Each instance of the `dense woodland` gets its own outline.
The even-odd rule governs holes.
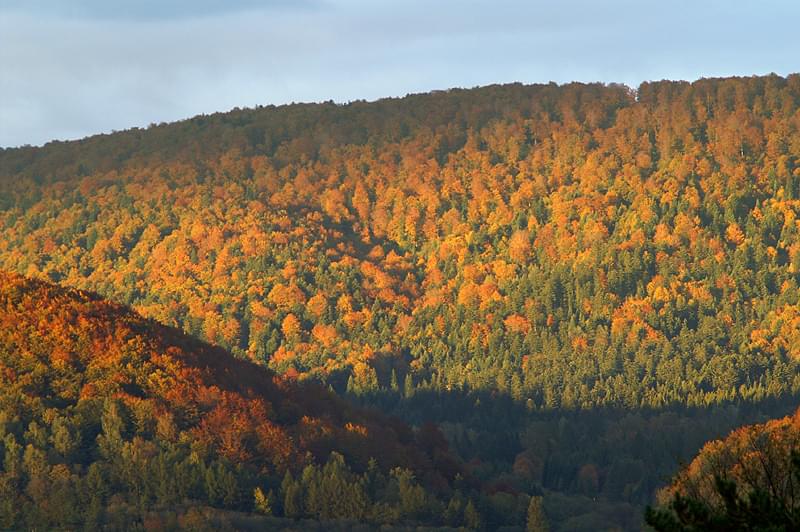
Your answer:
[[[487,528],[525,523],[515,493],[544,494],[544,512],[562,529],[637,528],[640,510],[662,483],[707,440],[740,425],[793,411],[800,388],[800,293],[800,75],[646,83],[636,90],[612,84],[512,85],[445,91],[374,102],[307,104],[240,110],[41,147],[0,150],[0,268],[100,293],[166,325],[177,327],[299,382],[317,382],[362,404],[379,407],[416,425],[436,421],[452,451],[484,485],[479,511]]]
[[[442,435],[430,424],[415,432],[401,421],[352,407],[318,385],[284,380],[271,372],[149,320],[91,294],[69,290],[14,275],[0,274],[0,527],[4,529],[158,529],[172,525],[213,528],[222,517],[215,509],[274,516],[266,524],[281,525],[279,517],[339,520],[378,524],[418,523],[478,527],[481,517],[469,495],[474,489],[467,472],[448,452]],[[529,499],[522,495],[519,504],[527,504]]]

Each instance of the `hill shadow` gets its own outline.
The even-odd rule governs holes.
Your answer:
[[[488,493],[545,493],[556,507],[549,510],[567,519],[572,511],[592,513],[606,520],[615,515],[624,528],[639,529],[642,523],[641,514],[646,504],[654,504],[657,490],[667,485],[675,473],[693,459],[707,441],[722,438],[738,427],[789,415],[800,405],[800,396],[789,394],[756,402],[730,401],[707,407],[626,408],[618,407],[538,410],[499,392],[417,389],[411,397],[390,390],[350,396],[357,403],[375,406],[416,426],[434,423],[439,426],[452,452],[467,464],[469,471]]]

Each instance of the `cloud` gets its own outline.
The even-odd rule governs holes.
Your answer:
[[[53,0],[13,1],[13,10],[5,2],[0,10],[0,145],[40,144],[54,138],[65,139],[238,107],[305,101],[369,99],[457,86],[466,87],[502,82],[616,81],[636,85],[642,80],[777,72],[785,74],[797,68],[798,46],[793,26],[800,13],[800,5],[767,0],[756,5],[715,1],[647,3],[628,0],[495,1],[459,0],[387,2],[344,0],[297,3],[288,1],[176,2],[157,8],[155,0],[117,2],[115,6],[129,6],[135,13],[118,10],[113,17],[103,15],[106,3],[84,0],[69,3]],[[62,4],[79,6],[82,16],[59,11]]]
[[[3,9],[9,12],[35,13],[40,16],[79,18],[88,19],[142,21],[182,19],[222,15],[252,10],[285,9],[301,10],[319,5],[315,0],[112,0],[4,0]]]

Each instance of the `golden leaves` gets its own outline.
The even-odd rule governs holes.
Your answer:
[[[740,245],[745,242],[745,237],[744,233],[741,229],[738,224],[734,222],[728,225],[725,232],[725,236],[727,241],[736,246]]]
[[[304,305],[306,301],[305,294],[297,285],[292,283],[288,285],[279,283],[274,285],[267,296],[268,300],[280,310],[290,310],[296,305]]]
[[[527,318],[518,314],[511,314],[504,321],[505,327],[511,332],[526,335],[531,329],[531,324]]]
[[[295,340],[298,338],[302,328],[301,324],[298,318],[292,313],[288,313],[284,318],[281,325],[281,329],[285,337],[290,340]]]

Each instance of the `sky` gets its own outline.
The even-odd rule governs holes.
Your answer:
[[[40,145],[54,139],[66,140],[241,107],[295,102],[371,100],[432,90],[512,82],[535,83],[582,81],[620,82],[636,88],[641,81],[776,73],[783,75],[800,71],[800,43],[795,26],[800,18],[800,2],[790,0],[385,0],[0,0],[0,146]]]

